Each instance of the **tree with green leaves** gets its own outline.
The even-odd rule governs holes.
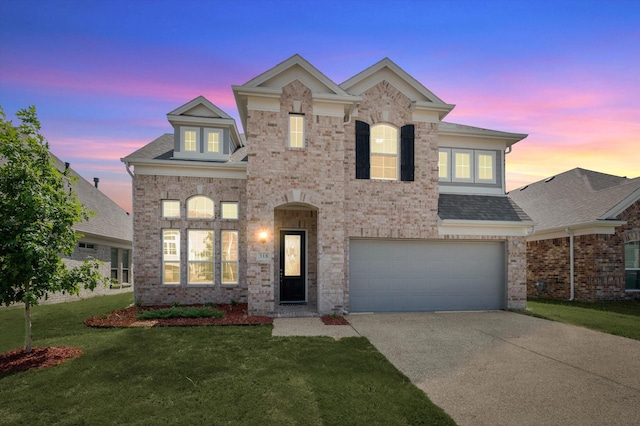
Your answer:
[[[68,171],[59,171],[50,153],[48,142],[40,133],[40,126],[34,106],[16,112],[21,122],[17,127],[7,120],[4,111],[0,108],[0,302],[6,305],[23,302],[25,306],[25,352],[32,352],[31,309],[50,293],[60,292],[72,294],[78,294],[82,287],[93,290],[99,283],[108,281],[98,271],[100,263],[97,259],[89,259],[79,266],[70,268],[62,260],[61,255],[71,255],[80,235],[72,229],[75,224],[90,217],[90,213],[80,202],[72,189],[75,181]]]

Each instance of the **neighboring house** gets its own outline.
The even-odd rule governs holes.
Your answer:
[[[535,233],[527,239],[527,291],[529,296],[593,301],[598,300],[616,300],[640,297],[640,176],[632,179],[577,168],[509,192],[510,197],[520,205],[537,224]]]
[[[233,118],[201,96],[166,115],[175,132],[164,135],[122,159],[133,178],[134,260],[136,267],[135,300],[143,304],[248,301],[250,313],[271,315],[324,314],[332,312],[457,310],[524,308],[526,301],[525,272],[525,240],[534,224],[505,194],[505,153],[527,136],[442,122],[452,108],[387,58],[338,85],[297,54],[285,61],[233,90],[245,134],[240,136]]]

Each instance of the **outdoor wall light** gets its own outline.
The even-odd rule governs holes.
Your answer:
[[[267,239],[268,235],[266,231],[261,231],[259,235],[259,239],[261,243],[265,244],[267,241]]]

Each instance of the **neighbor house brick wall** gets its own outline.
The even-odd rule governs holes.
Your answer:
[[[636,202],[620,215],[619,219],[628,223],[618,227],[613,235],[597,235],[593,234],[574,237],[574,296],[576,300],[584,301],[607,300],[617,300],[633,298],[640,298],[640,294],[625,291],[624,244],[629,241],[640,239],[640,202]],[[544,297],[566,299],[570,299],[570,242],[569,237],[527,242],[527,292],[530,297]],[[542,290],[536,287],[536,282],[545,282],[546,289]]]
[[[133,181],[134,243],[133,259],[136,270],[134,299],[147,305],[181,303],[187,304],[200,303],[228,303],[232,300],[245,303],[247,299],[246,275],[242,266],[245,261],[245,253],[240,245],[239,249],[240,265],[238,285],[221,285],[221,230],[238,230],[240,242],[247,239],[245,221],[246,201],[245,180],[198,177],[164,176],[136,174]],[[187,233],[189,229],[213,230],[215,243],[214,248],[214,285],[187,285]],[[180,229],[181,263],[181,285],[162,285],[162,233],[163,229]],[[213,200],[215,217],[211,219],[186,219],[186,200],[195,195],[205,195]],[[173,220],[162,218],[161,200],[180,200],[181,218]],[[239,220],[221,220],[221,202],[239,202]]]

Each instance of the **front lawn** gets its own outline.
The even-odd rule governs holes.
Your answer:
[[[364,338],[346,338],[338,341],[322,337],[271,337],[272,326],[229,326],[99,329],[82,326],[82,319],[126,306],[131,302],[131,294],[125,294],[33,308],[34,346],[75,346],[83,349],[85,355],[54,367],[0,376],[0,418],[3,424],[49,425],[54,424],[146,424],[305,425],[372,424],[415,425],[419,424],[446,425],[455,423],[394,367]],[[14,308],[0,310],[0,353],[15,349],[23,345],[23,310]]]
[[[527,303],[527,311],[544,318],[581,326],[607,333],[640,340],[640,301],[602,302],[573,302],[557,300],[537,299],[533,300],[529,299]]]

